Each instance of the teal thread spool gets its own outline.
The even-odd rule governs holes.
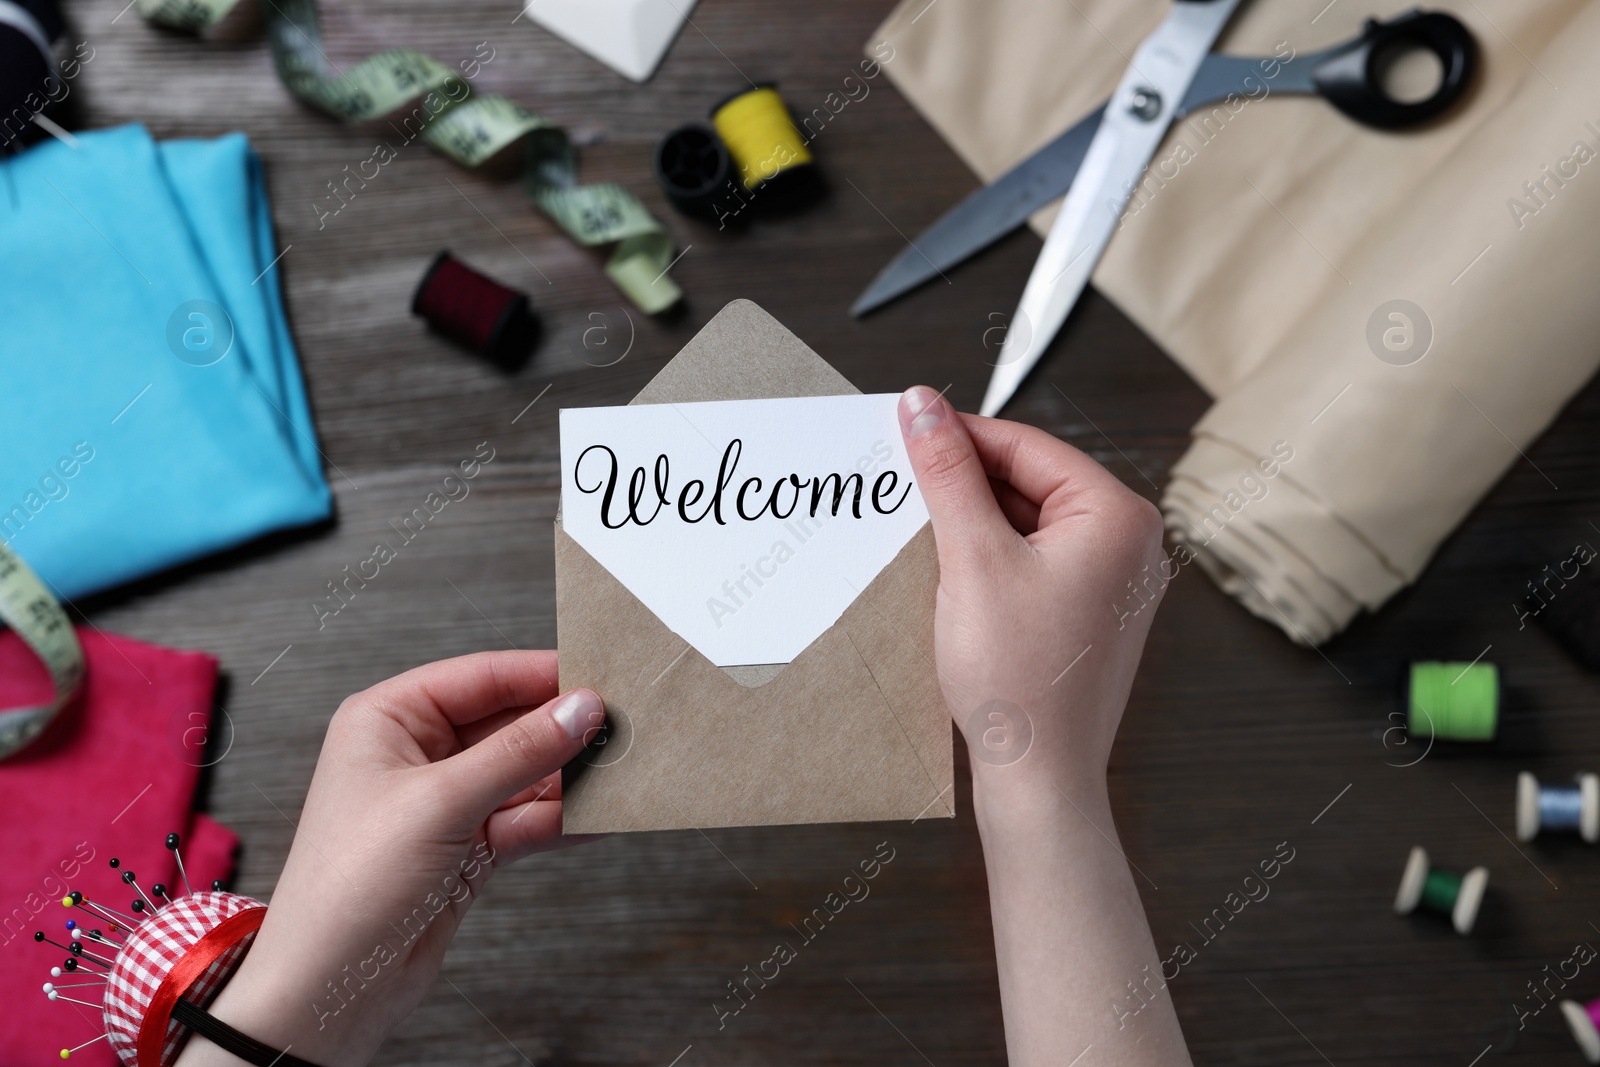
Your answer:
[[[1575,831],[1588,843],[1600,842],[1600,778],[1590,772],[1576,775],[1572,786],[1542,786],[1531,772],[1520,772],[1517,783],[1516,816],[1517,837],[1523,841],[1530,841],[1542,831]]]
[[[1456,931],[1462,935],[1470,934],[1476,920],[1488,882],[1489,871],[1480,865],[1462,875],[1431,866],[1425,849],[1417,845],[1411,850],[1395,901],[1394,908],[1397,915],[1409,915],[1420,906],[1425,910],[1448,915]]]
[[[1408,671],[1406,688],[1407,732],[1411,737],[1466,742],[1490,742],[1496,737],[1501,699],[1501,687],[1498,669],[1491,663],[1413,662]]]

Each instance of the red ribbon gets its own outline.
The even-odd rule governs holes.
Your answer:
[[[136,1046],[138,1067],[161,1067],[161,1054],[172,1011],[176,1003],[218,958],[259,929],[267,911],[264,905],[235,913],[202,936],[171,968],[153,996],[140,1027]]]

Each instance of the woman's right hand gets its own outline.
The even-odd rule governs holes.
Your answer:
[[[987,870],[1009,1062],[1016,1067],[1054,1067],[1078,1061],[1092,1047],[1095,1064],[1149,1067],[1179,1067],[1190,1063],[1148,925],[1112,820],[1105,768],[1157,601],[1172,572],[1162,552],[1159,513],[1088,457],[1036,428],[960,414],[930,389],[918,386],[902,397],[900,416],[909,457],[932,519],[940,566],[935,623],[936,662],[945,698],[971,752],[974,802]],[[1135,982],[1149,999],[1130,1003]]]
[[[1101,780],[1152,617],[1172,568],[1162,551],[1160,513],[1088,456],[1037,428],[960,413],[931,389],[918,385],[901,397],[902,434],[935,530],[940,568],[936,618],[936,661],[945,699],[972,753],[975,775],[986,765],[1006,767],[1008,778],[1050,783]]]

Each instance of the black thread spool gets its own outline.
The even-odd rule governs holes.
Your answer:
[[[437,254],[420,281],[411,304],[412,313],[421,317],[437,332],[461,344],[510,372],[524,366],[541,331],[526,294],[508,287],[462,263],[446,250]]]
[[[720,214],[730,215],[730,221],[743,219],[737,210],[742,203],[732,185],[733,165],[727,147],[715,130],[703,124],[694,123],[678,127],[665,135],[657,145],[653,157],[654,172],[659,185],[673,206],[687,216],[716,222]]]
[[[13,9],[0,19],[0,150],[14,150],[36,139],[43,132],[31,120],[33,114],[42,111],[51,98],[59,76],[55,72],[51,45],[63,32],[64,24],[53,0],[16,0],[19,10]]]

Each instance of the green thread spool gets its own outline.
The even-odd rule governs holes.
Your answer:
[[[1480,742],[1494,740],[1496,732],[1501,691],[1498,671],[1495,665],[1483,663],[1417,662],[1410,665],[1407,688],[1407,733],[1414,737],[1456,741]]]
[[[1440,869],[1429,869],[1423,887],[1421,904],[1430,910],[1447,913],[1452,911],[1459,897],[1463,881],[1462,875]]]
[[[1420,845],[1411,850],[1394,904],[1396,914],[1407,915],[1421,907],[1425,910],[1450,916],[1455,931],[1463,935],[1471,934],[1487,887],[1489,874],[1487,868],[1478,866],[1463,875],[1430,866],[1428,855]]]

